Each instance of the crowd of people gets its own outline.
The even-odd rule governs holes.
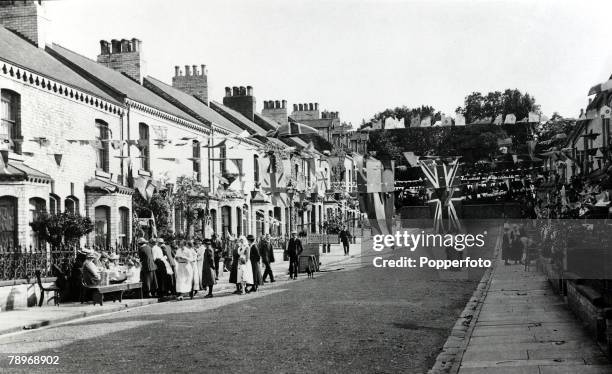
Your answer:
[[[264,235],[256,242],[254,235],[240,236],[234,242],[222,241],[214,233],[211,238],[196,237],[192,240],[174,240],[167,243],[161,238],[139,238],[137,242],[138,250],[137,255],[126,258],[120,263],[120,256],[116,253],[95,250],[87,247],[79,250],[72,268],[71,279],[75,290],[82,290],[81,286],[92,287],[127,282],[142,282],[143,297],[156,297],[161,299],[175,296],[179,301],[188,296],[192,299],[198,292],[207,291],[205,298],[212,298],[214,286],[219,282],[220,273],[229,272],[229,282],[236,285],[235,294],[244,294],[258,291],[259,286],[267,282],[275,282],[272,265],[275,261],[273,245],[269,234]],[[297,236],[297,232],[293,232],[287,244],[285,252],[289,261],[289,270],[291,279],[297,279],[299,264],[299,256],[303,250],[302,242]]]

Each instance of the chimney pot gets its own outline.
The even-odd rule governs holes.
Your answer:
[[[303,104],[298,104],[298,109],[299,111],[303,111]]]
[[[207,65],[203,64],[201,66],[201,75],[205,76],[207,74],[206,70],[206,66]]]
[[[185,65],[185,76],[189,76],[191,75],[190,72],[190,67],[189,65]]]
[[[282,109],[286,109],[287,100],[286,102],[286,100],[282,100]]]
[[[232,89],[232,95],[235,96],[239,96],[240,94],[239,88],[237,86],[233,86]]]
[[[278,100],[277,99],[274,103],[274,105],[276,109],[280,109],[280,101]]]
[[[247,91],[247,95],[249,96],[253,96],[253,88],[252,86],[248,86],[246,87]]]
[[[308,104],[306,103],[303,104],[303,109],[304,111],[308,111]]]
[[[119,40],[113,39],[111,40],[112,52],[113,53],[120,53],[121,51],[121,44]]]
[[[268,109],[270,107],[268,105],[268,101],[264,101],[263,103],[264,105],[264,109]]]
[[[179,76],[180,70],[179,66],[175,66],[175,77],[178,77]]]
[[[247,91],[246,88],[247,87],[241,86],[239,88],[239,94],[242,96],[246,96]]]
[[[314,103],[315,109],[316,110],[318,111],[319,109],[319,103]]]
[[[232,96],[231,89],[230,87],[225,87],[225,95],[226,97],[230,97]]]
[[[309,110],[312,111],[314,110],[314,107],[313,103],[309,103]]]
[[[293,111],[296,112],[298,111],[298,104],[293,104]]]
[[[104,55],[105,55],[110,53],[109,48],[109,44],[108,42],[104,40],[100,40],[101,54]]]
[[[198,75],[197,70],[197,65],[193,65],[192,67],[193,71],[193,75],[196,76]]]
[[[122,39],[121,42],[121,52],[123,53],[130,52],[130,42],[126,39]]]
[[[141,42],[140,40],[136,38],[132,38],[131,40],[132,48],[131,50],[134,52],[140,52],[141,46]]]

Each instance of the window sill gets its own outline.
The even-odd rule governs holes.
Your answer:
[[[142,176],[146,176],[151,177],[152,175],[153,174],[149,171],[141,169],[138,170],[138,175]]]
[[[100,169],[97,169],[95,172],[96,177],[102,177],[100,178],[110,179],[111,175],[111,174]]]

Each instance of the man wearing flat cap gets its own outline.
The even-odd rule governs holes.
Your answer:
[[[144,297],[149,297],[157,295],[157,285],[156,274],[157,267],[154,260],[152,250],[145,238],[138,238],[139,252],[138,252],[141,264],[141,280],[143,284],[143,293]]]

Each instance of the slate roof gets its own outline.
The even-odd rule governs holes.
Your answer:
[[[236,133],[242,132],[241,128],[193,96],[152,77],[148,76],[144,80],[144,86],[158,94],[174,105],[187,112],[200,120],[212,123],[231,132]]]
[[[116,183],[108,180],[104,180],[96,178],[94,178],[85,183],[85,188],[91,190],[101,191],[109,193],[114,193],[133,194],[134,190]]]
[[[22,181],[30,179],[34,179],[38,181],[52,181],[53,179],[47,174],[33,168],[27,165],[21,161],[10,160],[5,166],[4,170],[0,170],[0,181],[4,181],[8,180],[13,181]]]
[[[278,128],[279,124],[272,120],[264,116],[257,113],[254,114],[254,119],[257,124],[261,127],[267,131],[274,130]]]
[[[0,27],[0,59],[41,75],[80,90],[84,91],[100,98],[121,106],[121,104],[110,95],[66,66],[43,49],[37,47],[13,32],[1,26]]]
[[[240,113],[226,106],[215,101],[210,101],[210,107],[222,115],[233,119],[232,122],[241,127],[241,129],[250,131],[248,133],[255,134],[264,135],[268,132],[266,130]]]
[[[96,62],[88,58],[54,43],[51,47],[47,47],[48,51],[53,54],[76,70],[80,74],[96,80],[98,84],[103,85],[108,89],[113,91],[118,98],[123,95],[131,99],[159,110],[194,123],[200,123],[197,119],[187,114],[142,85],[121,73]]]

